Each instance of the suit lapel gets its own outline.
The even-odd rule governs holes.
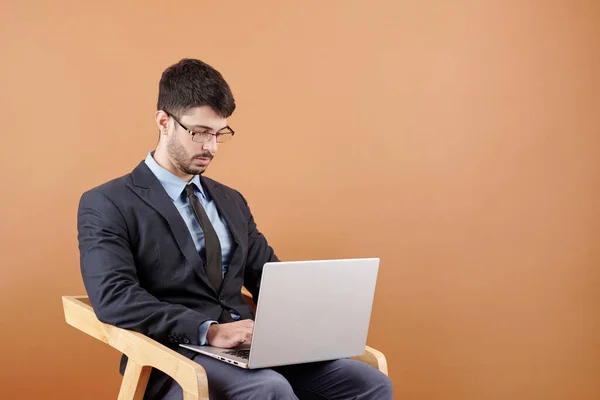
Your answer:
[[[235,221],[233,217],[235,214],[231,200],[227,194],[213,181],[201,176],[201,182],[204,188],[215,203],[216,206],[219,213],[225,220],[234,242],[232,246],[228,270],[224,278],[224,283],[228,280],[228,277],[235,276],[238,270],[242,267],[243,259],[243,250],[241,245],[241,240],[239,232],[236,228]]]
[[[213,288],[208,280],[202,260],[197,251],[187,226],[170,198],[158,180],[143,161],[132,172],[133,184],[132,189],[137,193],[139,197],[158,212],[167,221],[172,232],[180,249],[192,268],[200,278],[208,287]]]

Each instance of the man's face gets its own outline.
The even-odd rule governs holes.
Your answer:
[[[192,141],[192,136],[184,127],[197,133],[206,132],[216,133],[227,126],[227,119],[220,116],[216,113],[208,106],[202,106],[188,110],[179,117],[175,116],[179,123],[172,118],[168,125],[169,127],[169,134],[166,138],[166,150],[173,165],[182,172],[189,175],[198,175],[204,173],[209,164],[217,151],[217,143],[214,134],[207,142],[202,142],[194,141],[201,135],[197,135]]]

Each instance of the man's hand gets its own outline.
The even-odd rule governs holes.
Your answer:
[[[249,319],[221,324],[212,324],[208,329],[206,338],[208,343],[212,346],[223,348],[231,348],[251,340],[254,323],[255,322]]]

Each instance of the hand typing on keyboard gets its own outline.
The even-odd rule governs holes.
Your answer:
[[[212,324],[207,331],[207,340],[210,345],[222,348],[231,348],[239,345],[247,341],[251,341],[254,323],[254,321],[249,319],[221,324]]]

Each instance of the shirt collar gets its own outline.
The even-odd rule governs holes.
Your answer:
[[[171,198],[174,201],[180,197],[188,182],[180,178],[161,166],[154,160],[153,155],[154,151],[150,151],[145,159],[145,163],[159,181],[167,193]],[[194,183],[196,187],[195,192],[200,194],[203,198],[207,199],[201,184],[199,175],[195,175],[189,183]]]

